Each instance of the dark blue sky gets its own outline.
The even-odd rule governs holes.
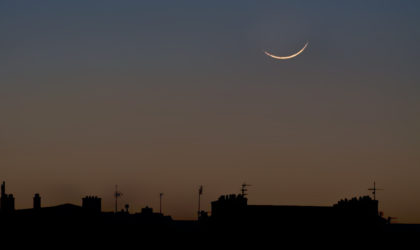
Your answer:
[[[0,177],[9,181],[9,190],[16,194],[18,207],[30,206],[32,193],[40,191],[49,205],[65,202],[78,203],[83,194],[97,194],[103,197],[105,209],[112,209],[112,189],[117,182],[134,209],[147,205],[157,206],[159,192],[166,192],[167,212],[178,218],[195,217],[195,191],[200,184],[205,184],[206,203],[227,192],[236,192],[243,181],[254,183],[250,196],[251,203],[280,204],[330,204],[342,198],[366,194],[374,179],[387,190],[379,195],[382,210],[388,215],[395,216],[406,222],[420,222],[419,208],[420,140],[420,74],[418,69],[420,52],[420,3],[415,1],[100,1],[0,1]],[[310,46],[293,60],[277,61],[264,55],[263,49],[279,55],[289,55],[300,49],[308,41]]]

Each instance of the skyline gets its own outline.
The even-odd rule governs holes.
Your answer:
[[[52,207],[57,207],[70,204],[78,206],[80,204],[73,204],[66,202],[62,204],[58,204],[43,206],[41,204],[42,197],[39,193],[35,192],[33,198],[33,202],[32,207],[22,208],[15,209],[15,204],[16,198],[13,193],[7,192],[6,182],[2,180],[2,196],[6,199],[10,198],[10,200],[5,202],[5,208],[1,207],[6,213],[11,211],[22,210],[27,210]],[[125,213],[129,213],[130,203],[121,199],[124,195],[118,187],[118,185],[115,185],[115,189],[113,194],[114,204],[114,211],[103,211],[101,212]],[[217,197],[229,197],[231,196],[247,198],[249,189],[253,185],[243,182],[240,189],[238,192],[227,194],[222,194]],[[365,195],[357,197],[352,197],[353,200],[370,198],[372,201],[379,202],[376,198],[377,191],[383,191],[384,189],[376,187],[376,181],[371,188],[367,189],[372,195]],[[197,210],[198,214],[204,213],[207,215],[209,211],[201,209],[201,199],[204,189],[204,185],[199,185],[197,192],[198,203]],[[95,206],[102,203],[102,198],[99,196],[90,194],[92,195],[85,195],[81,198],[84,203],[84,199],[99,201]],[[160,214],[164,215],[162,199],[164,193],[160,192],[159,195],[159,205],[158,210]],[[130,210],[131,213],[139,212],[145,208],[150,209],[157,209],[148,205],[146,206],[134,211]],[[284,206],[295,206],[297,205],[281,204]],[[340,201],[346,201],[351,199],[344,198]],[[264,205],[273,206],[277,206],[280,204],[273,205],[263,204]],[[398,219],[394,217],[387,216],[391,219]],[[308,206],[301,204],[297,206]],[[101,205],[99,205],[99,210],[101,210]],[[382,213],[383,211],[378,211],[376,211]]]
[[[151,206],[147,204],[139,209],[133,208],[128,200],[120,199],[125,196],[118,187],[118,185],[115,185],[115,189],[113,195],[113,204],[116,208],[113,210],[103,212],[115,212],[126,211],[127,205],[130,207],[131,211],[135,213],[141,211],[141,209],[150,207],[150,208],[158,210],[160,214],[165,214],[163,211],[164,206],[163,205],[162,198],[164,193],[159,193],[159,204],[158,208]],[[198,206],[197,204],[197,211],[209,212],[209,210],[201,210],[202,207],[206,208],[210,208],[209,204],[202,206],[201,203],[201,198],[203,194],[204,186],[200,184],[197,191]],[[376,197],[377,191],[384,191],[384,189],[376,186],[376,182],[374,182],[372,187],[367,189],[372,195],[363,195],[358,197],[369,197],[376,201]],[[241,188],[236,192],[231,193],[243,196],[244,197],[248,196],[249,188],[254,185],[243,182]],[[44,206],[40,206],[42,197],[38,192],[35,192],[34,195],[38,199],[38,203],[37,203],[39,207],[51,207],[72,203],[66,202],[62,204],[53,204],[47,203],[47,206],[43,205]],[[7,192],[5,180],[2,183],[2,190],[8,195],[12,195],[13,199],[13,204],[15,204],[17,197],[13,196],[13,192]],[[103,200],[100,196],[93,194],[87,194],[83,196],[83,200],[86,197],[99,198],[99,200]],[[31,207],[26,207],[24,208],[16,208],[19,210],[31,209]],[[191,215],[186,218],[177,218],[181,220],[184,219],[191,219]],[[292,204],[274,204],[277,205],[281,205],[290,206]],[[310,204],[298,204],[298,206],[306,206]],[[388,217],[393,218],[394,220],[399,218],[388,215]],[[218,197],[224,196],[223,194],[219,194]],[[78,206],[80,202],[73,204]],[[316,204],[323,204],[324,206],[327,204],[321,203]],[[109,205],[109,201],[105,203]],[[267,203],[262,205],[268,205]],[[382,213],[384,211],[379,211]]]
[[[326,206],[264,205],[249,204],[246,192],[249,184],[242,184],[241,194],[220,195],[218,199],[211,202],[211,211],[207,212],[199,209],[196,220],[177,220],[168,215],[162,214],[161,210],[157,212],[147,206],[138,211],[130,211],[128,203],[123,209],[110,212],[102,211],[102,198],[95,196],[86,196],[82,198],[82,205],[66,204],[50,207],[42,207],[42,199],[39,194],[35,194],[32,208],[21,210],[15,210],[13,194],[6,194],[4,181],[1,187],[1,206],[0,217],[2,224],[2,235],[14,234],[19,229],[18,235],[53,235],[70,236],[71,242],[77,241],[81,235],[89,235],[88,239],[93,239],[92,235],[111,235],[113,239],[121,237],[134,238],[126,236],[137,235],[136,241],[144,242],[152,237],[156,236],[160,239],[167,237],[175,237],[179,239],[206,239],[211,242],[220,238],[237,239],[245,236],[254,239],[261,237],[278,241],[278,234],[286,240],[291,236],[296,235],[300,237],[304,235],[328,235],[333,238],[340,237],[354,240],[362,236],[378,241],[378,236],[384,239],[392,235],[397,237],[401,232],[414,233],[419,231],[419,225],[392,223],[392,217],[385,218],[378,210],[378,201],[368,196],[341,199],[332,205]],[[115,199],[121,196],[116,186]],[[198,193],[202,193],[201,186]]]
[[[15,194],[17,208],[31,207],[33,190],[45,197],[43,204],[79,203],[84,195],[97,195],[103,198],[103,209],[112,211],[114,186],[118,184],[131,209],[138,210],[145,205],[159,208],[159,193],[163,193],[164,211],[176,218],[195,218],[199,186],[204,185],[202,208],[209,211],[209,202],[226,193],[238,193],[242,182],[250,183],[249,203],[257,204],[327,205],[342,198],[367,195],[374,181],[385,190],[377,194],[380,210],[387,216],[397,217],[399,222],[420,223],[420,130],[420,74],[418,70],[420,51],[420,3],[415,1],[316,1],[264,1],[214,1],[207,3],[192,1],[70,1],[0,1],[0,115],[0,179],[8,182],[8,192]],[[278,55],[291,55],[307,42],[308,46],[302,54],[290,60],[275,60],[265,55],[263,50]]]

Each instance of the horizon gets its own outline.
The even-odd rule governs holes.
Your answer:
[[[96,195],[102,197],[104,210],[112,210],[114,188],[117,183],[122,193],[121,204],[130,203],[130,209],[137,210],[147,205],[159,208],[159,193],[163,193],[163,212],[177,218],[196,218],[198,187],[204,185],[203,210],[210,211],[210,202],[222,194],[239,192],[242,182],[250,183],[249,200],[251,204],[331,205],[341,199],[369,195],[374,181],[384,190],[377,193],[379,210],[403,223],[420,223],[420,115],[420,73],[418,69],[420,52],[420,2],[412,1],[264,1],[218,1],[207,2],[187,1],[77,0],[65,2],[51,0],[37,1],[0,1],[0,115],[0,179],[7,182],[7,191],[16,195],[16,208],[31,207],[33,193],[41,193],[44,205],[79,203],[84,195]],[[283,57],[302,52],[289,60],[276,60],[263,52]]]
[[[131,214],[140,213],[142,208],[151,207],[156,214],[160,209],[160,203],[158,207],[147,205],[140,207],[137,206],[133,208],[129,201],[124,202],[124,199],[120,199],[125,195],[116,187],[113,194],[114,197],[112,202],[115,206],[115,194],[118,190],[119,195],[118,206],[118,210],[113,209],[109,209],[110,202],[108,201],[104,204],[107,204],[107,210],[102,210],[102,212],[109,213],[107,212],[115,213],[116,212],[125,211],[124,207],[127,203],[130,206],[129,210]],[[263,206],[267,205],[272,206],[326,206],[330,207],[342,200],[349,200],[354,198],[369,197],[375,200],[371,195],[359,195],[361,196],[343,197],[333,203],[329,204],[320,203],[316,205],[312,204],[305,204],[301,203],[297,204],[249,204],[247,205],[256,205]],[[219,194],[217,198],[210,201],[207,205],[200,202],[201,206],[201,210],[204,208],[204,212],[210,213],[210,208],[211,202],[218,200],[222,196],[233,194],[240,195],[243,191],[248,201],[249,189],[246,189],[253,186],[247,183],[244,192],[242,189],[235,193],[229,193]],[[34,195],[39,195],[41,199],[41,207],[52,207],[64,205],[69,204],[73,205],[80,206],[82,202],[66,202],[58,204],[54,204],[50,203],[46,206],[44,204],[45,197],[35,191]],[[196,220],[198,216],[194,215],[184,217],[174,217],[170,214],[166,213],[162,208],[162,214],[171,216],[176,220]],[[104,199],[103,197],[95,194],[87,194],[80,197],[80,201],[85,197],[95,197],[100,198],[103,203]],[[198,198],[198,194],[200,191],[200,196],[203,197],[203,186],[200,185],[197,194],[197,200]],[[375,186],[367,190],[372,193],[374,187],[375,190],[383,191],[383,189]],[[18,210],[23,210],[32,209],[33,207],[16,208]],[[13,196],[13,192],[7,192],[7,184],[5,181],[2,183],[6,184],[6,195],[12,194]],[[399,219],[397,218],[387,215],[393,218],[394,223],[400,223],[394,220]],[[16,196],[14,196],[14,200],[18,200]],[[164,205],[161,207],[164,208]]]

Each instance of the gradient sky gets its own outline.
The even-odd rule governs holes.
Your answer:
[[[378,192],[380,210],[402,222],[420,223],[420,28],[420,1],[412,1],[108,1],[55,1],[0,1],[0,180],[7,180],[7,191],[15,194],[17,208],[31,208],[33,193],[40,192],[45,206],[67,203],[80,204],[83,195],[102,196],[104,210],[113,210],[113,187],[117,183],[124,194],[119,207],[128,202],[134,212],[147,205],[158,209],[160,191],[164,193],[164,212],[176,218],[195,218],[198,186],[204,184],[203,207],[210,211],[210,202],[222,194],[238,192],[243,181],[250,183],[249,200],[250,204],[331,205],[340,199],[368,194],[374,180],[385,190]],[[308,41],[310,45],[301,55],[291,60],[277,61],[263,54],[263,49],[279,55],[293,54]]]

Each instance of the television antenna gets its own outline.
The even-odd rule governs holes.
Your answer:
[[[114,195],[115,199],[115,213],[119,212],[118,211],[118,198],[120,198],[123,194],[119,191],[118,190],[118,185],[115,186],[115,191]]]
[[[203,185],[200,185],[198,192],[198,218],[200,218],[201,208],[201,196],[203,193]]]
[[[246,192],[248,191],[247,187],[253,186],[244,182],[241,186],[241,194],[244,198],[247,194]]]
[[[380,188],[376,188],[376,184],[374,180],[374,183],[373,188],[369,188],[368,190],[372,191],[374,201],[375,199],[376,201],[376,191],[380,190],[384,190]]]
[[[159,193],[160,203],[160,214],[162,214],[162,198],[164,194],[165,193]]]

